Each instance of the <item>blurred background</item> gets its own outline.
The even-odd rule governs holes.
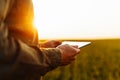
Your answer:
[[[64,67],[60,67],[55,70],[52,71],[47,73],[48,74],[44,76],[44,79],[47,80],[120,80],[120,39],[107,39],[109,40],[105,39],[107,40],[88,40],[92,42],[92,44],[85,47],[81,48],[81,52],[80,53],[77,57],[75,61],[70,65]]]
[[[82,48],[80,54],[78,55],[76,60],[70,65],[62,67],[59,67],[53,71],[52,71],[48,73],[44,76],[44,80],[120,80],[120,4],[119,6],[120,2],[119,0],[33,0],[35,16],[34,23],[39,33],[39,37],[40,41],[45,40],[57,39],[60,40],[81,41],[88,41],[92,42],[92,44]]]
[[[39,38],[42,39],[66,39],[70,38],[75,39],[94,39],[116,38],[120,38],[120,0],[33,0],[34,6],[35,16],[35,20],[34,22],[39,32]]]

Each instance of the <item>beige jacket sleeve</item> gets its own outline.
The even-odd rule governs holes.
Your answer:
[[[3,65],[1,66],[0,67],[0,77],[5,77],[7,75],[11,76],[13,74],[20,75],[24,75],[22,76],[32,74],[40,75],[43,75],[49,71],[57,67],[60,63],[61,59],[61,55],[60,51],[54,48],[46,49],[41,49],[36,46],[30,46],[26,44],[20,40],[13,37],[9,36],[9,28],[5,25],[4,20],[7,14],[7,13],[3,11],[5,10],[9,10],[7,9],[8,7],[6,6],[9,6],[9,1],[12,1],[10,0],[0,0],[0,10],[4,10],[0,12],[2,12],[6,13],[5,17],[0,17],[0,65]],[[1,2],[3,6],[4,4],[4,7],[1,7]],[[0,15],[0,16],[4,16],[2,15]],[[28,0],[24,0],[26,1]]]

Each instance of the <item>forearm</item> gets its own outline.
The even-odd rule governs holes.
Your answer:
[[[37,73],[42,75],[56,67],[57,67],[60,62],[61,53],[56,49],[45,49],[45,48],[40,50],[38,47],[29,46],[21,41],[17,39],[13,38],[10,36],[8,36],[7,28],[3,27],[1,27],[0,36],[1,36],[0,39],[0,61],[4,64],[8,63],[12,63],[17,64],[18,69],[21,70],[21,67],[23,71],[26,72],[32,69],[33,72],[34,70],[34,73]],[[17,67],[16,70],[17,72]],[[19,74],[19,71],[18,72]]]
[[[49,71],[55,68],[60,65],[61,61],[61,54],[59,50],[55,48],[50,49],[52,48],[42,48],[41,50],[44,56],[45,57],[47,58],[43,59],[44,61],[42,62],[46,64],[44,64],[44,68],[43,71],[44,69],[43,74],[44,74]]]

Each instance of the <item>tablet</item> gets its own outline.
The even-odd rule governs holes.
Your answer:
[[[62,44],[64,45],[65,44],[74,45],[78,45],[78,48],[80,48],[88,45],[92,43],[90,42],[84,42],[72,41],[63,41]]]

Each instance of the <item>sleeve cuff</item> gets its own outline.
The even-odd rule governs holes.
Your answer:
[[[56,68],[58,65],[59,67],[59,65],[61,62],[61,53],[58,49],[54,48],[44,48],[46,49],[41,49],[41,50],[43,53],[44,54],[47,56],[49,61],[48,60],[49,65],[51,68],[52,69]]]

